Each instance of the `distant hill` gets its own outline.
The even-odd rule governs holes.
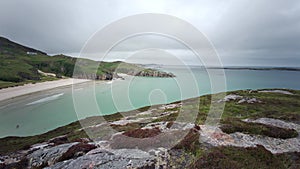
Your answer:
[[[39,70],[43,72],[56,74],[58,79],[63,76],[68,77],[72,77],[75,65],[77,59],[72,57],[63,55],[49,56],[44,52],[28,47],[18,44],[0,36],[0,88],[23,84],[24,83],[51,80],[55,79],[55,77],[47,77],[39,72]],[[146,69],[140,66],[119,61],[115,62],[97,62],[92,60],[86,59],[81,59],[80,64],[77,64],[76,71],[76,78],[83,78],[99,80],[111,80],[115,76],[117,76],[117,74],[113,72],[124,73],[139,76],[148,76],[169,77],[173,77],[174,75],[152,69]],[[97,69],[97,72],[95,73],[94,69]]]
[[[36,53],[40,54],[47,55],[46,53],[35,49],[23,46],[17,43],[13,42],[6,38],[2,37],[0,37],[0,50],[1,54],[11,55],[20,54],[24,54],[28,52]]]
[[[69,57],[61,55],[57,56],[49,56],[44,52],[31,48],[18,44],[0,36],[0,80],[8,82],[23,82],[28,80],[37,81],[42,80],[42,75],[38,73],[38,70],[51,73],[60,74],[64,76],[71,77],[74,66],[76,59]]]

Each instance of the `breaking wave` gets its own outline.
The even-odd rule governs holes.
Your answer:
[[[25,105],[33,105],[46,102],[50,101],[55,100],[64,95],[64,93],[59,93],[61,94],[58,94],[47,97],[41,99],[27,104]]]

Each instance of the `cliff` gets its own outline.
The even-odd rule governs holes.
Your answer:
[[[163,72],[158,70],[152,69],[146,69],[141,71],[140,71],[135,74],[135,76],[151,77],[175,77],[175,75],[171,73]]]

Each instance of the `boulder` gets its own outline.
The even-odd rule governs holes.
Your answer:
[[[80,169],[84,168],[103,169],[109,169],[132,168],[155,168],[155,159],[146,152],[136,149],[130,149],[112,150],[110,151],[102,149],[96,149],[92,151],[95,153],[88,153],[88,154],[73,160],[69,160],[61,162],[47,168],[45,169]]]
[[[30,162],[29,161],[29,166],[32,168],[36,168],[48,166],[52,165],[59,161],[60,158],[73,146],[80,143],[74,142],[76,143],[63,144],[53,147],[50,148],[40,149],[36,151],[35,151],[27,156]]]

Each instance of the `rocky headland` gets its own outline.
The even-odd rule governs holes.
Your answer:
[[[123,71],[119,73],[115,72],[104,72],[100,74],[88,74],[84,73],[78,74],[75,75],[74,78],[81,79],[101,80],[109,80],[118,79],[122,79],[122,76],[118,75],[120,74],[124,74],[132,76],[152,77],[166,78],[170,78],[175,77],[175,75],[171,73],[168,73],[163,71],[152,69],[147,69],[139,68],[135,70],[129,69],[125,71],[123,69]]]

